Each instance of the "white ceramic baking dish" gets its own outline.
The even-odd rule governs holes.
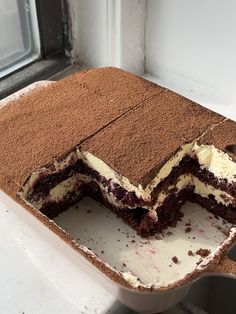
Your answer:
[[[44,224],[41,224],[23,208],[13,200],[0,191],[0,200],[1,210],[11,211],[10,223],[19,225],[17,233],[12,235],[19,243],[23,243],[28,256],[35,265],[43,272],[73,300],[79,297],[77,293],[81,282],[77,275],[78,268],[82,269],[96,280],[123,303],[136,311],[146,313],[160,312],[169,308],[180,301],[187,293],[194,281],[204,276],[217,275],[236,277],[236,263],[227,258],[227,251],[235,243],[236,235],[236,227],[214,216],[197,205],[188,203],[183,207],[184,217],[178,224],[176,228],[169,228],[161,235],[148,239],[144,239],[136,235],[135,231],[125,224],[110,211],[103,206],[90,199],[86,198],[60,215],[53,222],[33,208],[29,210]],[[0,105],[7,105],[11,100],[49,82],[38,82],[6,99],[1,101]],[[199,249],[208,250],[209,255],[203,257],[196,253]],[[66,269],[67,276],[60,277],[60,273]],[[71,246],[73,250],[67,244]]]

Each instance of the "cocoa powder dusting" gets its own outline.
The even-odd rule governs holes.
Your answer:
[[[15,198],[20,187],[31,172],[44,165],[52,163],[54,159],[65,154],[88,137],[97,132],[112,121],[148,98],[160,92],[162,88],[154,84],[125,71],[113,68],[100,68],[77,73],[46,87],[38,88],[0,109],[0,140],[1,144],[0,155],[1,164],[0,171],[0,188]]]
[[[165,91],[147,100],[127,114],[124,115],[83,144],[83,149],[90,152],[104,161],[115,170],[129,179],[132,183],[136,185],[140,184],[144,187],[153,179],[166,161],[175,154],[178,149],[185,143],[192,140],[197,137],[213,124],[222,121],[223,117],[185,98],[170,91]],[[119,141],[115,140],[119,134]],[[182,139],[184,134],[185,140]]]

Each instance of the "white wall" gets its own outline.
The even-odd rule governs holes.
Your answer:
[[[85,67],[116,66],[144,76],[205,106],[236,120],[236,0],[230,0],[224,1],[220,0],[69,0],[71,8],[74,42],[74,61]]]
[[[161,78],[172,85],[177,90],[181,90],[185,94],[187,89],[188,97],[197,93],[202,100],[219,104],[236,104],[236,0],[224,0],[147,0],[146,51],[146,71],[152,75]]]
[[[74,62],[86,67],[116,66],[140,74],[144,72],[144,59],[145,33],[146,1],[140,0],[71,0],[69,3],[72,23],[73,47],[72,55]]]
[[[94,67],[100,65],[106,65],[107,55],[106,50],[107,52],[107,0],[74,0],[69,2],[72,16],[73,30],[73,35],[74,39],[73,43],[74,47],[73,52],[75,60],[84,66]]]

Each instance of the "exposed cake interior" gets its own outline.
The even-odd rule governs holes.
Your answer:
[[[162,167],[156,175],[146,186],[136,185],[114,170],[106,163],[86,150],[81,146],[77,147],[65,157],[54,161],[53,165],[42,168],[32,173],[22,188],[20,194],[23,199],[52,219],[71,205],[87,195],[97,199],[113,210],[143,236],[149,236],[161,231],[169,225],[174,225],[181,216],[180,209],[183,203],[187,200],[197,202],[213,213],[222,217],[232,223],[236,224],[236,164],[228,154],[216,148],[212,145],[204,145],[195,140],[182,146],[175,155],[170,158]]]
[[[0,121],[1,162],[0,173],[0,188],[16,200],[24,204],[16,195],[20,193],[21,198],[33,207],[53,218],[85,195],[89,195],[101,201],[112,209],[142,235],[150,235],[160,231],[168,225],[174,225],[181,215],[180,210],[181,206],[187,199],[195,201],[235,224],[236,172],[235,153],[236,123],[217,114],[183,97],[125,71],[113,68],[100,68],[77,73],[62,80],[34,90],[1,108]]]

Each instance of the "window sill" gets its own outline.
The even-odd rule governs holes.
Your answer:
[[[4,98],[9,95],[22,88],[36,81],[41,80],[47,79],[54,76],[57,73],[69,67],[71,62],[63,57],[60,58],[56,58],[44,60],[41,60],[32,64],[9,76],[1,80],[0,81],[0,99]]]

